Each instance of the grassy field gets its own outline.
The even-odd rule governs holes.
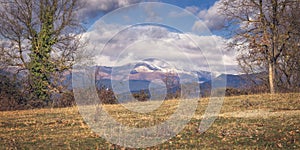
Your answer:
[[[220,114],[212,126],[205,133],[199,133],[198,130],[202,115],[207,107],[208,99],[200,99],[198,108],[195,115],[182,131],[175,136],[164,143],[147,149],[300,149],[300,93],[294,93],[296,94],[260,95],[238,96],[234,97],[226,97]],[[45,109],[18,111],[0,112],[0,149],[126,149],[110,143],[91,131],[87,125],[83,120],[76,107],[71,108],[53,109]],[[145,114],[139,114],[130,112],[119,105],[106,105],[105,108],[116,120],[130,126],[144,127],[150,124],[146,123],[155,121],[160,122],[164,121],[176,108],[178,101],[174,100],[163,102],[163,104],[156,112]],[[155,114],[155,118],[151,117]]]

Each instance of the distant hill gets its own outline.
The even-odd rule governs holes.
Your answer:
[[[253,83],[245,76],[247,75],[239,75],[225,74],[221,74],[212,80],[205,82],[202,84],[203,86],[207,85],[212,85],[212,83],[215,88],[226,88],[224,87],[233,88],[238,88],[238,89],[247,87]]]
[[[130,64],[122,66],[115,67],[99,66],[94,66],[89,69],[95,70],[95,84],[98,89],[102,88],[106,88],[118,90],[118,93],[136,93],[142,90],[149,92],[150,88],[155,89],[158,94],[165,92],[163,89],[165,89],[165,85],[163,81],[167,78],[172,78],[174,84],[170,88],[168,92],[174,93],[180,89],[182,85],[193,85],[198,84],[202,92],[206,90],[210,90],[212,86],[215,88],[228,88],[243,89],[252,85],[253,85],[252,81],[260,83],[256,76],[259,74],[254,74],[249,76],[243,75],[222,74],[216,77],[213,77],[211,72],[204,71],[198,70],[190,71],[182,70],[170,67],[165,63],[154,59],[150,59],[143,62],[140,62],[134,65]],[[67,86],[69,90],[72,90],[72,75],[80,75],[84,72],[80,71],[73,71],[73,73],[66,73],[62,76],[64,81],[65,82],[61,83]],[[4,70],[0,70],[0,75],[6,75],[11,76],[15,72],[16,68],[11,68]],[[25,75],[25,73],[19,74],[21,80]],[[168,74],[171,72],[173,74]]]

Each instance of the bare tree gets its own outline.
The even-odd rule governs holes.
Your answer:
[[[229,44],[229,48],[234,49],[240,52],[238,59],[240,65],[246,73],[261,72],[263,71],[268,72],[268,77],[270,93],[275,93],[278,87],[278,82],[282,79],[279,74],[280,70],[280,65],[284,65],[282,68],[289,66],[286,62],[295,61],[295,58],[286,61],[282,59],[287,57],[292,58],[287,55],[289,53],[295,53],[299,51],[299,46],[291,48],[291,45],[295,44],[295,39],[299,39],[298,29],[299,23],[299,18],[298,14],[300,9],[299,5],[300,1],[296,0],[222,0],[221,12],[227,19],[229,25],[235,27],[233,39]],[[287,69],[283,69],[283,72],[296,74],[295,72],[291,72]],[[287,75],[284,80],[286,81],[291,75]]]
[[[180,86],[179,83],[180,82],[179,79],[178,74],[172,71],[169,71],[165,73],[163,78],[162,80],[165,84],[167,91],[167,95],[166,99],[171,99],[180,97],[180,91],[181,93],[179,86]]]
[[[73,62],[75,53],[80,45],[80,37],[79,36],[83,29],[76,15],[76,13],[81,7],[79,0],[0,0],[0,35],[1,39],[6,40],[6,44],[3,46],[2,53],[11,60],[9,66],[13,66],[17,67],[21,70],[28,72],[28,79],[27,83],[30,90],[34,97],[48,103],[52,92],[56,92],[60,90],[55,82],[52,82],[55,78],[57,74],[61,73],[70,68]]]

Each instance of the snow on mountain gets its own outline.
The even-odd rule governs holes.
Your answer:
[[[205,71],[198,70],[196,71],[188,71],[189,68],[183,69],[179,69],[166,62],[162,60],[151,58],[150,58],[139,62],[135,64],[130,64],[122,66],[112,67],[97,66],[96,69],[96,80],[104,79],[123,80],[128,80],[128,76],[130,81],[131,80],[143,80],[152,81],[156,79],[160,79],[160,80],[164,79],[167,75],[176,76],[179,78],[181,83],[186,83],[195,82],[202,83],[211,80],[212,76],[211,77],[212,73]]]
[[[137,72],[154,72],[154,70],[152,70],[147,67],[143,66],[138,66],[140,67],[136,67],[135,70]]]
[[[161,68],[152,64],[144,62],[139,62],[141,63],[137,63],[134,68],[135,71],[138,72],[150,72],[161,71]]]
[[[169,64],[168,63],[161,60],[150,58],[148,59],[146,59],[136,64],[134,70],[136,72],[153,72],[170,73],[188,73],[184,71],[176,68],[176,67]]]

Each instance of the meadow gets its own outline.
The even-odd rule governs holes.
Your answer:
[[[144,149],[300,149],[300,93],[290,93],[271,95],[267,94],[235,96],[225,98],[221,111],[214,123],[208,130],[203,133],[198,133],[198,128],[205,110],[210,99],[204,98],[199,99],[198,107],[194,116],[184,129],[175,136],[164,143]],[[84,121],[79,112],[77,107],[70,107],[68,108],[55,108],[14,111],[6,111],[0,112],[0,149],[131,149],[112,144],[92,131]],[[169,100],[164,102],[158,110],[147,114],[141,114],[130,112],[120,105],[105,105],[104,107],[110,115],[120,122],[129,126],[142,127],[151,126],[150,122],[162,122],[168,118],[177,108],[178,100]]]

